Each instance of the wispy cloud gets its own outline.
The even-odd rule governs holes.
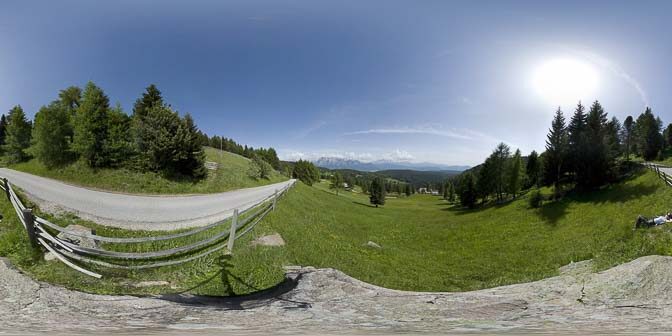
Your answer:
[[[417,127],[411,128],[406,127],[402,128],[379,128],[357,131],[344,133],[344,135],[352,135],[375,134],[420,134],[440,136],[464,140],[474,140],[473,136],[466,134],[466,132],[461,132],[457,130],[448,130],[431,127]]]
[[[369,152],[336,151],[318,151],[310,152],[290,150],[286,151],[281,150],[279,153],[280,159],[290,161],[296,161],[300,159],[314,161],[323,158],[333,158],[351,160],[357,160],[363,162],[369,162],[381,160],[386,160],[398,162],[409,162],[414,160],[415,156],[408,151],[400,149],[396,149],[389,152],[383,152],[374,154]]]

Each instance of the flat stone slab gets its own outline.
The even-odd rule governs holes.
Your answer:
[[[3,332],[13,334],[47,332],[51,334],[137,333],[179,335],[192,332],[217,335],[224,333],[253,334],[388,334],[397,332],[442,334],[449,333],[520,333],[611,334],[625,330],[632,334],[672,331],[672,257],[647,256],[602,272],[559,276],[538,281],[470,292],[450,293],[397,291],[374,286],[352,278],[337,270],[294,267],[288,269],[287,277],[291,286],[252,296],[223,298],[184,296],[184,300],[95,295],[78,292],[35,281],[10,266],[0,258],[0,325]]]
[[[285,242],[281,235],[277,233],[272,234],[264,236],[257,238],[250,243],[253,246],[284,246]]]
[[[82,247],[91,248],[95,248],[99,246],[93,239],[81,237],[80,235],[84,236],[92,234],[92,229],[79,225],[68,225],[65,229],[68,231],[78,234],[77,235],[73,235],[62,232],[56,236],[61,239]]]

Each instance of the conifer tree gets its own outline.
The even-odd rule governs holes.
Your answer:
[[[636,147],[638,154],[646,160],[651,160],[655,158],[661,150],[663,145],[663,139],[660,133],[662,125],[660,119],[656,118],[648,106],[644,112],[637,119],[634,129]]]
[[[602,185],[606,182],[609,170],[614,166],[609,154],[608,142],[607,137],[608,133],[607,124],[607,114],[599,102],[595,101],[591,106],[586,118],[586,124],[587,128],[585,137],[587,141],[585,150],[583,150],[586,154],[583,164],[584,171],[577,171],[576,174],[578,178],[577,181],[579,189],[588,189],[597,187]]]
[[[19,162],[24,160],[28,157],[25,151],[30,145],[31,135],[31,126],[26,117],[21,106],[17,105],[10,110],[7,119],[7,124],[4,150],[9,162]]]
[[[96,86],[93,82],[88,82],[85,88],[80,106],[77,109],[75,118],[73,148],[90,167],[101,167],[107,165],[108,162],[105,151],[105,145],[107,140],[109,123],[109,99],[100,88]]]
[[[475,205],[477,200],[476,179],[472,172],[466,172],[460,178],[457,191],[460,199],[460,203],[464,206],[472,209]]]
[[[525,174],[523,167],[522,155],[518,148],[510,160],[508,164],[507,179],[507,193],[511,195],[515,199],[522,188],[522,186]]]
[[[567,151],[567,132],[564,115],[559,107],[554,117],[551,127],[547,136],[546,145],[546,150],[543,162],[545,180],[549,183],[554,185],[556,199],[560,192],[560,182],[565,168]]]
[[[7,120],[4,113],[0,117],[0,146],[4,146],[5,144],[6,132],[7,124]]]
[[[188,112],[183,119],[183,128],[186,133],[185,136],[185,140],[182,146],[182,151],[184,151],[184,159],[177,163],[181,174],[198,178],[206,177],[207,173],[205,166],[205,153],[201,144],[200,132],[190,114]],[[268,178],[270,175],[270,167],[266,164],[261,164],[261,178]]]
[[[526,181],[525,185],[527,189],[528,188],[539,185],[541,170],[541,161],[539,156],[537,152],[533,150],[528,157],[526,165]]]
[[[588,149],[590,145],[588,141],[587,133],[587,117],[585,111],[585,107],[579,102],[571,119],[568,126],[568,153],[567,157],[570,170],[573,174],[574,178],[578,185],[584,185],[588,184],[587,179],[587,163],[589,159]]]
[[[623,134],[622,136],[626,160],[629,160],[629,157],[632,150],[632,141],[634,130],[634,122],[632,116],[628,116],[624,121],[622,130]]]
[[[136,153],[134,152],[135,148],[131,134],[131,118],[125,113],[119,103],[115,107],[109,110],[108,121],[107,138],[105,144],[105,154],[109,166],[114,167],[120,167],[126,165]]]
[[[376,206],[376,209],[380,205],[385,205],[385,197],[386,193],[384,181],[379,177],[373,178],[370,188],[370,203]]]
[[[672,123],[668,124],[668,125],[663,132],[663,134],[665,142],[665,147],[667,148],[672,147]]]

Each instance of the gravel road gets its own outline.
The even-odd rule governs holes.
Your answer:
[[[104,333],[173,335],[192,334],[204,335],[337,334],[366,334],[417,333],[440,334],[452,333],[567,334],[662,333],[672,331],[672,257],[648,256],[599,273],[591,273],[589,263],[583,262],[561,268],[560,276],[534,282],[461,293],[425,293],[390,290],[361,282],[333,269],[298,268],[288,272],[288,281],[282,286],[259,295],[230,298],[176,296],[145,298],[86,294],[35,281],[13,269],[0,258],[0,334],[43,333],[53,335],[100,334]]]
[[[214,194],[187,196],[143,196],[97,191],[71,185],[57,181],[5,168],[0,168],[0,176],[8,178],[10,182],[23,190],[31,200],[35,201],[43,211],[54,213],[71,212],[82,218],[95,221],[100,224],[133,230],[170,230],[207,225],[231,216],[234,209],[244,210],[261,200],[295,182],[295,180],[264,186]]]

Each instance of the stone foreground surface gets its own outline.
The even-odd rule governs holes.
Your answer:
[[[109,296],[86,294],[34,281],[13,268],[5,260],[0,260],[0,334],[43,333],[55,334],[104,333],[183,334],[187,332],[198,334],[319,334],[335,333],[368,334],[400,332],[454,333],[487,332],[607,333],[621,331],[636,333],[672,330],[672,257],[648,256],[600,273],[590,273],[590,268],[581,263],[562,268],[562,275],[535,282],[462,293],[423,293],[389,290],[364,283],[332,269],[297,268],[288,270],[288,281],[275,289],[249,297],[226,299],[182,296],[158,298],[140,298],[128,296]]]

